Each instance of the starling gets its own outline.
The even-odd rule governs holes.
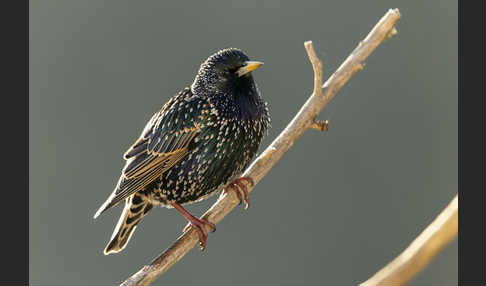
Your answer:
[[[270,120],[267,105],[261,97],[251,72],[261,66],[262,62],[250,61],[245,53],[235,47],[218,51],[202,63],[192,84],[182,90],[165,103],[159,111],[154,114],[143,130],[139,138],[123,155],[126,162],[114,191],[95,214],[94,218],[98,217],[101,213],[125,200],[125,206],[111,238],[104,251],[105,255],[123,250],[141,219],[155,206],[161,206],[178,210],[189,222],[184,231],[192,227],[198,231],[201,249],[205,248],[207,237],[205,225],[209,225],[215,230],[214,224],[195,217],[185,210],[183,206],[206,199],[221,189],[235,191],[241,202],[242,196],[248,207],[248,193],[244,181],[253,182],[250,178],[240,177],[255,155],[264,135],[270,124]]]

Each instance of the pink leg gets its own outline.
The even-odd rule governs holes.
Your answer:
[[[205,226],[208,225],[212,228],[212,232],[216,231],[216,226],[212,223],[205,220],[196,218],[192,215],[180,205],[177,203],[170,203],[173,207],[181,213],[189,222],[189,224],[185,227],[183,232],[184,232],[188,231],[191,226],[195,228],[198,233],[199,237],[200,244],[201,250],[205,250],[204,249],[206,245],[207,237],[208,235]]]

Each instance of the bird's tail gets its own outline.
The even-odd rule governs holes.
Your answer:
[[[153,206],[148,200],[144,199],[141,194],[136,193],[126,199],[125,206],[118,222],[112,236],[110,241],[104,250],[104,254],[107,255],[113,253],[117,253],[123,250],[127,244],[131,236],[135,230],[137,225],[144,216],[151,210]]]

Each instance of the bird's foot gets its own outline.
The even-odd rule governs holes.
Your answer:
[[[189,221],[189,222],[186,226],[183,231],[184,233],[190,230],[191,227],[194,227],[198,233],[199,237],[200,245],[200,249],[203,250],[205,249],[208,233],[207,233],[205,225],[209,225],[211,228],[211,232],[213,232],[216,230],[216,226],[214,224],[203,219],[199,219],[195,217],[192,218],[194,219]]]
[[[254,180],[249,177],[240,177],[234,181],[229,184],[228,185],[223,191],[223,195],[226,194],[229,190],[233,190],[237,195],[240,201],[240,205],[242,201],[246,202],[245,203],[245,209],[248,209],[249,205],[249,195],[248,193],[247,186],[242,182],[245,181],[249,183],[251,187],[254,186]],[[242,192],[243,193],[243,201],[242,199]]]
[[[200,249],[203,250],[205,249],[208,234],[206,230],[206,225],[210,226],[212,232],[216,231],[216,225],[206,220],[197,218],[192,215],[181,206],[180,205],[176,203],[172,203],[171,205],[184,215],[183,216],[190,222],[184,227],[183,231],[184,233],[190,230],[191,226],[192,227],[198,232],[200,245]]]

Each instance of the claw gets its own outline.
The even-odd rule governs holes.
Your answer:
[[[216,230],[216,226],[212,223],[203,219],[196,218],[187,211],[180,205],[177,203],[171,203],[172,206],[182,213],[182,214],[189,222],[185,227],[183,230],[184,233],[188,231],[192,226],[198,233],[200,245],[200,249],[203,250],[205,249],[208,234],[205,226],[208,225],[211,227],[211,232],[217,231]]]
[[[223,195],[228,193],[230,191],[228,190],[233,190],[236,194],[240,202],[239,201],[239,205],[241,204],[242,200],[241,194],[239,190],[239,187],[233,182],[232,181],[223,191]]]
[[[232,182],[224,189],[223,194],[225,194],[230,190],[234,190],[237,195],[240,201],[240,205],[242,201],[246,202],[245,203],[245,209],[248,209],[249,205],[249,196],[248,192],[247,187],[242,181],[245,181],[249,183],[251,187],[254,186],[254,180],[249,177],[241,177]],[[241,193],[243,193],[243,200],[242,199]]]
[[[250,185],[250,187],[253,187],[255,185],[254,180],[250,177],[240,177],[240,178],[236,180],[238,181],[247,181]]]
[[[206,245],[208,233],[207,233],[205,225],[209,225],[212,229],[211,232],[213,232],[216,230],[216,226],[214,224],[202,219],[198,219],[194,217],[194,220],[191,220],[186,226],[183,231],[184,233],[190,230],[191,227],[194,227],[198,233],[200,243],[200,247],[201,251],[204,250]]]
[[[249,195],[246,186],[239,180],[237,180],[236,183],[242,192],[243,192],[245,205],[245,209],[248,209],[249,205]],[[241,203],[241,198],[240,201]]]

